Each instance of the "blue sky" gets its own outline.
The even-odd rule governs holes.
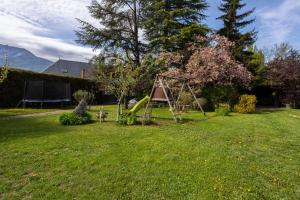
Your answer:
[[[26,48],[39,56],[47,58],[54,61],[60,58],[85,61],[92,57],[95,53],[91,48],[83,47],[78,45],[73,41],[77,38],[74,33],[78,26],[78,22],[74,18],[80,18],[88,21],[92,20],[89,15],[86,6],[90,4],[90,0],[0,0],[0,43]],[[255,15],[256,21],[249,29],[255,28],[259,33],[256,45],[260,48],[269,48],[276,43],[284,42],[288,42],[300,50],[300,0],[244,0],[247,4],[247,10],[256,7]],[[223,24],[215,19],[220,14],[217,8],[221,0],[208,0],[210,7],[207,12],[208,17],[206,23],[211,27],[217,29]]]

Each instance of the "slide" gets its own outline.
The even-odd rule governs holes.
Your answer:
[[[150,98],[151,97],[147,96],[145,97],[137,103],[135,105],[129,112],[128,114],[132,114],[130,115],[134,114],[135,115],[143,106],[147,104],[150,99]]]

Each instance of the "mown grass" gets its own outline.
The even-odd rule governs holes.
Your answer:
[[[55,109],[40,109],[24,108],[11,108],[7,109],[0,109],[0,118],[3,117],[7,117],[11,116],[22,115],[38,113],[42,113],[46,112],[55,111]]]
[[[109,122],[103,123],[97,123],[81,126],[66,127],[59,125],[57,116],[9,120],[0,120],[0,158],[0,198],[5,199],[300,199],[300,119],[290,117],[290,110],[272,110],[262,111],[256,114],[246,115],[233,114],[229,117],[215,117],[211,112],[206,119],[199,113],[189,113],[184,115],[185,121],[179,125],[173,122],[167,109],[156,109],[153,114],[158,117],[153,126],[139,126],[125,127],[118,125],[114,122],[114,107],[106,107],[109,113]],[[292,113],[300,114],[299,110]]]

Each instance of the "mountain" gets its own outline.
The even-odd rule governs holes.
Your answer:
[[[1,67],[4,63],[4,56],[6,53],[8,60],[8,62],[11,67],[26,69],[38,72],[41,72],[46,69],[49,65],[53,64],[54,63],[46,59],[35,56],[34,54],[27,50],[26,49],[14,47],[6,45],[1,45],[0,43],[0,65]]]

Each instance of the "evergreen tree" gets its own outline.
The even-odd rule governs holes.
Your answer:
[[[145,12],[146,19],[145,26],[145,31],[146,37],[150,43],[150,47],[157,51],[161,50],[168,51],[174,51],[186,47],[188,43],[193,41],[196,35],[204,36],[208,33],[208,28],[201,23],[205,18],[204,12],[208,6],[205,0],[150,0],[147,8]]]
[[[247,51],[252,53],[252,55],[250,60],[247,65],[248,70],[250,71],[253,76],[253,81],[252,86],[258,86],[266,84],[265,75],[266,77],[266,73],[265,56],[263,52],[263,51],[256,49],[258,48],[254,46],[250,46]]]
[[[99,3],[97,0],[93,0],[91,6],[88,7],[92,17],[98,21],[99,25],[98,27],[88,22],[78,19],[81,24],[81,30],[76,32],[78,38],[78,42],[84,45],[88,45],[93,47],[96,49],[103,49],[103,50],[107,57],[115,57],[119,59],[123,59],[126,61],[134,61],[135,66],[139,66],[142,53],[145,51],[145,47],[140,38],[142,16],[142,10],[145,4],[146,0],[101,0]]]
[[[247,47],[253,45],[255,41],[256,37],[256,31],[254,30],[247,32],[242,32],[242,29],[253,23],[256,19],[247,19],[250,15],[254,13],[255,8],[242,13],[238,12],[245,7],[247,3],[243,3],[242,0],[222,0],[222,3],[219,9],[223,14],[223,15],[216,19],[222,20],[224,25],[218,32],[218,34],[222,35],[228,38],[230,41],[235,42],[235,47],[233,50],[234,55],[237,60],[244,63],[247,67],[247,64],[251,58],[252,54],[247,51]]]

